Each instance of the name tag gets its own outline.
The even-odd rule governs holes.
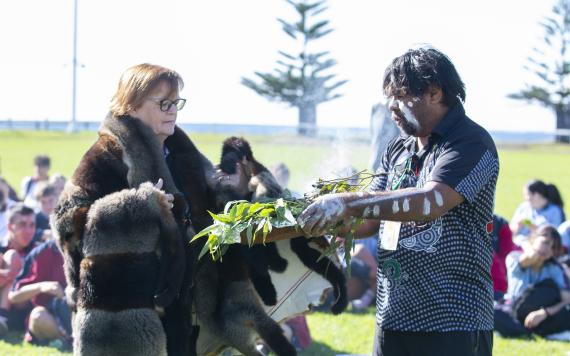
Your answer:
[[[382,234],[380,238],[380,247],[385,250],[391,250],[393,251],[397,249],[398,242],[401,225],[401,222],[389,221],[385,221],[383,227]]]

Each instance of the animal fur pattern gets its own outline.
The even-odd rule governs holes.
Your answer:
[[[243,170],[251,175],[247,185],[251,194],[248,198],[243,196],[238,199],[248,199],[252,201],[258,201],[270,198],[277,198],[283,195],[283,190],[268,169],[254,158],[250,145],[244,138],[230,137],[224,141],[222,151],[220,169],[225,170],[230,174],[235,173],[235,166],[238,162],[246,166]],[[258,245],[253,248],[244,248],[248,263],[252,281],[263,302],[267,305],[275,305],[277,300],[275,288],[272,283],[268,270],[283,272],[287,265],[287,261],[280,256],[274,243],[268,243],[264,245]],[[291,240],[291,248],[297,255],[305,266],[321,275],[332,284],[335,300],[330,309],[334,314],[338,314],[345,310],[348,304],[348,298],[346,288],[346,279],[342,271],[328,258],[319,259],[321,252],[310,247],[305,237],[299,237]],[[324,237],[312,238],[319,243],[327,245],[328,243]]]
[[[245,355],[264,355],[256,349],[257,338],[261,337],[274,353],[281,356],[296,355],[296,350],[286,339],[279,324],[267,315],[252,284],[242,252],[241,246],[231,246],[224,256],[222,262],[213,262],[209,259],[204,259],[204,265],[196,271],[196,285],[194,297],[197,318],[200,325],[201,337],[206,333],[212,341],[206,346],[214,349],[198,350],[198,354],[216,354],[228,346],[234,347]],[[218,285],[218,289],[209,287]]]
[[[187,207],[183,194],[189,198],[192,206],[193,222],[198,230],[210,224],[204,204],[208,200],[205,170],[213,169],[179,128],[165,143],[173,158],[172,165],[188,169],[180,185],[184,187],[183,193],[178,190],[164,159],[162,148],[151,129],[137,119],[126,117],[107,117],[101,127],[98,141],[87,151],[63,192],[52,218],[52,222],[59,247],[62,251],[67,282],[66,297],[69,305],[76,313],[73,325],[75,355],[160,355],[189,353],[191,335],[188,321],[175,317],[182,315],[191,316],[189,294],[192,263],[186,264],[186,260],[192,261],[193,254],[187,242],[190,237],[185,233],[190,224],[184,224]],[[174,195],[174,209],[166,200],[163,193],[154,187],[159,178],[163,179],[163,191]],[[155,310],[157,306],[166,309],[162,322]]]
[[[251,282],[256,280],[255,272],[250,269],[246,259],[245,252],[250,249],[240,245],[232,245],[227,250],[222,260],[218,262],[213,262],[209,259],[202,259],[196,273],[196,286],[194,296],[195,308],[202,335],[206,334],[210,340],[203,350],[199,349],[198,353],[214,354],[227,346],[233,347],[246,355],[261,355],[256,347],[259,336],[277,355],[296,355],[296,350],[285,337],[279,324],[267,315],[255,287]],[[218,210],[222,209],[226,202],[241,197],[234,190],[225,188],[217,183],[215,189]],[[235,167],[236,156],[231,161],[227,161],[228,167]],[[217,290],[211,286],[218,286]],[[198,346],[202,344],[199,339]]]

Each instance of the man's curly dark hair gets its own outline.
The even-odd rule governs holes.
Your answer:
[[[383,81],[383,90],[385,95],[389,96],[399,96],[408,95],[419,96],[424,94],[430,86],[434,85],[442,89],[444,95],[443,102],[447,107],[451,107],[459,101],[464,102],[466,97],[465,90],[465,86],[453,64],[447,56],[436,49],[429,47],[422,47],[417,49],[411,49],[402,55],[395,58],[385,71]]]

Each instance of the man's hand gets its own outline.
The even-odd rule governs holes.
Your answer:
[[[528,314],[524,321],[524,326],[529,329],[532,329],[536,327],[541,323],[547,318],[547,315],[545,309],[540,309],[532,312]]]
[[[63,298],[64,297],[64,293],[59,282],[51,281],[47,281],[45,282],[40,282],[40,293],[46,293],[54,296],[59,298]]]
[[[330,194],[318,198],[317,200],[306,208],[297,219],[298,224],[303,230],[307,236],[321,236],[336,225],[345,218],[345,214],[347,210],[346,203],[340,194]]]

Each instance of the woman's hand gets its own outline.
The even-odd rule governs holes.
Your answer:
[[[330,229],[344,219],[347,208],[344,199],[338,194],[329,194],[320,197],[313,203],[306,208],[297,219],[298,223],[307,236],[322,236]]]
[[[160,177],[158,181],[155,185],[154,188],[155,188],[161,192],[163,196],[163,201],[171,210],[174,206],[174,197],[172,194],[166,193],[162,190],[163,185],[163,181]]]
[[[532,312],[527,315],[524,322],[524,326],[529,329],[532,329],[536,327],[546,319],[548,315],[547,315],[545,310],[546,309],[542,308],[540,309]]]
[[[523,253],[519,260],[521,267],[525,268],[529,267],[537,269],[541,267],[545,260],[544,256],[541,255],[534,247],[530,242],[526,242],[522,245]]]

